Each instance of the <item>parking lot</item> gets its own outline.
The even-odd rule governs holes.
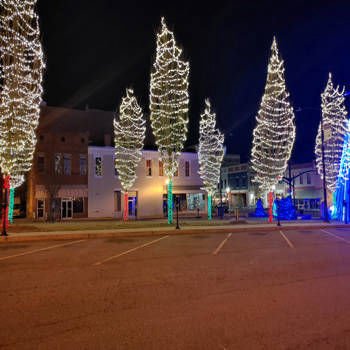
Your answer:
[[[2,299],[0,306],[0,349],[346,349],[350,348],[350,229],[330,227],[326,229],[302,230],[261,231],[223,234],[208,234],[204,231],[195,235],[114,238],[66,241],[0,244],[0,291]]]

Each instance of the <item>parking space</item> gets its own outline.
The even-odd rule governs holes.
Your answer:
[[[0,348],[8,349],[21,348],[104,348],[105,339],[118,339],[120,348],[162,348],[279,348],[277,339],[282,331],[286,348],[306,348],[322,330],[332,328],[327,320],[340,320],[331,323],[339,327],[332,332],[345,331],[346,319],[350,319],[350,305],[346,296],[350,291],[350,243],[350,231],[333,228],[322,230],[284,230],[282,225],[280,232],[265,230],[239,233],[182,235],[150,237],[134,237],[8,244],[0,245],[0,294],[6,302],[0,305],[0,321],[7,326],[0,329]],[[332,333],[329,338],[333,346],[337,339],[348,339],[341,333]],[[281,323],[293,328],[294,336],[288,338],[288,332],[281,329]]]

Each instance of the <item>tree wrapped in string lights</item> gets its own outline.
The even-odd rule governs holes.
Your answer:
[[[338,85],[335,89],[333,85],[331,72],[329,74],[329,78],[325,89],[321,96],[322,102],[321,106],[322,110],[322,118],[324,137],[324,158],[326,187],[331,191],[334,192],[337,186],[337,182],[340,168],[345,136],[348,130],[347,112],[344,103],[344,88],[340,89]],[[317,170],[323,180],[324,176],[322,158],[322,126],[320,122],[316,139],[315,153],[316,157],[316,164]]]
[[[137,177],[136,174],[136,169],[142,157],[142,150],[144,143],[145,133],[146,129],[142,111],[139,105],[132,89],[126,89],[126,96],[122,98],[122,100],[119,111],[119,120],[114,119],[115,151],[115,165],[124,193],[124,204],[123,219],[128,220],[128,192],[132,187]]]
[[[260,190],[269,192],[269,221],[272,222],[272,211],[273,195],[272,191],[275,184],[282,178],[287,166],[295,140],[294,112],[289,100],[289,94],[286,88],[284,73],[284,62],[280,57],[278,50],[276,39],[274,37],[272,45],[265,90],[258,113],[256,117],[257,124],[253,132],[253,145],[251,153],[251,162],[255,175],[253,181],[258,184]]]
[[[0,166],[5,185],[11,183],[10,178],[14,176],[13,184],[17,183],[31,168],[36,142],[35,132],[38,125],[42,92],[42,83],[44,64],[39,28],[38,17],[35,11],[36,0],[2,0],[0,4],[0,78],[1,82],[0,101]],[[7,212],[8,198],[8,189],[4,186],[5,207],[4,211]],[[6,234],[4,219],[2,234]],[[3,218],[8,216],[4,214]]]
[[[182,59],[182,51],[176,44],[173,32],[169,31],[166,25],[164,17],[161,20],[161,29],[157,36],[157,43],[156,56],[151,73],[150,92],[150,99],[151,123],[156,142],[164,167],[164,172],[167,177],[168,207],[168,223],[173,223],[173,199],[172,195],[173,177],[178,168],[178,159],[187,137],[188,111],[189,100],[188,89],[189,64]]]
[[[224,136],[216,126],[216,114],[211,111],[211,105],[209,99],[205,99],[205,109],[201,116],[199,130],[199,148],[198,152],[199,164],[199,174],[203,182],[203,188],[207,193],[208,220],[212,220],[212,196],[215,194],[220,177],[220,169],[224,154],[224,149],[223,145],[224,141]]]

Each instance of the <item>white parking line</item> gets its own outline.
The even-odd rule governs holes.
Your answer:
[[[124,255],[128,254],[132,252],[143,248],[155,243],[168,237],[170,237],[167,235],[160,238],[149,242],[144,244],[128,250],[119,254],[112,256],[101,261],[97,262],[93,264],[95,266],[100,265],[113,259],[115,259]]]
[[[320,230],[323,231],[323,232],[336,238],[349,244],[350,244],[350,241],[347,240],[341,237],[337,236],[337,235],[330,232],[326,230],[322,229]]]
[[[217,255],[222,248],[226,243],[230,237],[231,237],[232,233],[229,233],[227,236],[214,251],[212,254],[215,255]]]
[[[56,248],[67,246],[79,243],[86,241],[87,240],[80,240],[71,242],[68,243],[60,244],[43,248],[32,250],[17,254],[3,257],[0,257],[0,261],[9,259],[23,256],[31,254]]]
[[[291,248],[295,248],[294,246],[284,233],[280,230],[281,231],[279,231],[281,235],[285,240],[289,246]]]

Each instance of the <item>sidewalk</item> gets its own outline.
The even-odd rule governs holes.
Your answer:
[[[200,234],[204,233],[208,234],[219,233],[255,232],[264,230],[273,231],[284,230],[313,229],[345,227],[349,227],[350,231],[350,226],[342,223],[336,222],[328,224],[321,221],[311,222],[299,222],[295,221],[289,222],[282,222],[282,226],[277,226],[275,222],[271,224],[264,222],[249,221],[241,224],[207,225],[183,226],[180,230],[176,230],[174,225],[163,227],[140,227],[112,229],[96,229],[74,230],[65,230],[41,232],[17,232],[11,233],[6,237],[1,237],[0,244],[10,242],[38,241],[51,240],[61,240],[84,239],[119,237],[153,236],[170,235],[177,235]]]

